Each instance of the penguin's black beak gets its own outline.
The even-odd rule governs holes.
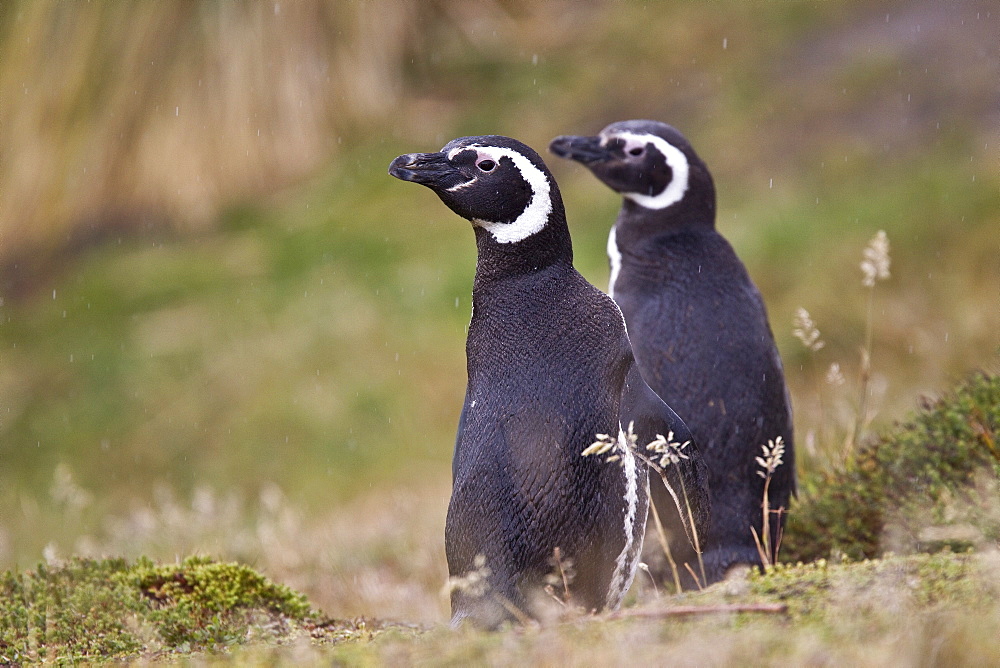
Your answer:
[[[548,149],[557,156],[574,160],[585,165],[606,161],[611,154],[601,145],[599,136],[571,136],[565,135],[552,139]]]
[[[434,188],[440,187],[445,180],[455,175],[455,170],[450,164],[445,154],[439,153],[414,153],[401,155],[393,160],[389,166],[388,173],[392,176],[405,181],[413,182]]]

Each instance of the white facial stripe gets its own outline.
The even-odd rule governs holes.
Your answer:
[[[465,150],[474,150],[478,153],[477,162],[486,157],[499,164],[500,157],[508,157],[519,171],[523,179],[531,186],[533,193],[528,205],[519,217],[510,223],[503,223],[476,219],[471,222],[485,229],[500,243],[513,243],[518,242],[540,231],[545,225],[552,210],[552,204],[550,196],[550,185],[547,176],[527,158],[513,149],[489,146],[472,145],[453,149],[448,155],[449,161],[458,153]],[[472,184],[472,181],[453,188],[457,189]]]
[[[456,185],[446,189],[448,193],[449,192],[455,192],[471,186],[475,184],[478,180],[478,176],[470,180]]]
[[[681,200],[688,189],[689,173],[689,163],[682,151],[658,136],[650,134],[639,134],[627,132],[619,132],[607,137],[602,135],[602,144],[606,144],[609,139],[618,138],[626,141],[626,151],[634,145],[643,146],[651,143],[664,156],[673,173],[672,179],[663,192],[653,196],[641,193],[622,193],[623,196],[648,209],[663,209]]]
[[[626,435],[619,424],[619,444],[626,484],[624,499],[626,506],[624,524],[625,544],[617,558],[606,601],[606,607],[611,610],[617,609],[633,580],[638,562],[638,551],[634,547],[636,533],[635,528],[638,503],[638,474],[636,458],[628,446]]]
[[[616,241],[616,229],[613,225],[609,234],[607,245],[607,252],[610,262],[610,274],[608,295],[613,298],[615,285],[617,279],[620,272],[622,260],[622,256]]]

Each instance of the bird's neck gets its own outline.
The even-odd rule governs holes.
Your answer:
[[[573,258],[572,243],[562,206],[553,208],[544,227],[532,235],[517,242],[507,243],[498,242],[490,232],[480,227],[475,227],[478,256],[474,288],[484,287],[490,283],[538,271],[557,264],[572,266]]]
[[[663,209],[648,209],[628,199],[623,199],[623,204],[616,222],[616,230],[620,240],[622,235],[629,236],[654,237],[667,236],[687,232],[706,232],[715,230],[715,219],[714,202],[709,206],[696,202],[682,201]]]

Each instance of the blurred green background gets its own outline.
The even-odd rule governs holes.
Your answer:
[[[444,609],[434,594],[446,575],[440,546],[454,430],[464,391],[464,340],[476,254],[471,231],[429,192],[388,178],[387,163],[402,152],[435,150],[456,135],[497,133],[515,136],[542,152],[558,133],[591,134],[615,120],[655,117],[684,131],[713,172],[719,195],[719,227],[735,246],[764,295],[792,389],[802,475],[836,461],[856,410],[868,299],[858,266],[865,243],[882,228],[891,242],[892,277],[874,293],[870,435],[974,368],[998,368],[1000,313],[1000,14],[991,2],[884,1],[804,2],[423,1],[377,2],[64,2],[0,0],[0,569],[74,553],[173,556],[201,550],[262,565],[337,614],[380,614],[434,620]],[[548,157],[567,204],[578,268],[597,286],[606,286],[605,239],[620,202],[579,166]],[[792,336],[792,319],[799,306],[809,309],[827,346],[811,354]],[[841,387],[823,380],[835,361],[847,380]]]

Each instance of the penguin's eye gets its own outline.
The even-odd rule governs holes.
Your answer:
[[[643,154],[644,152],[644,148],[642,147],[634,147],[628,151],[629,154],[633,156],[639,156]]]
[[[476,166],[482,171],[487,172],[491,171],[496,167],[496,163],[492,160],[487,159],[479,162]]]

